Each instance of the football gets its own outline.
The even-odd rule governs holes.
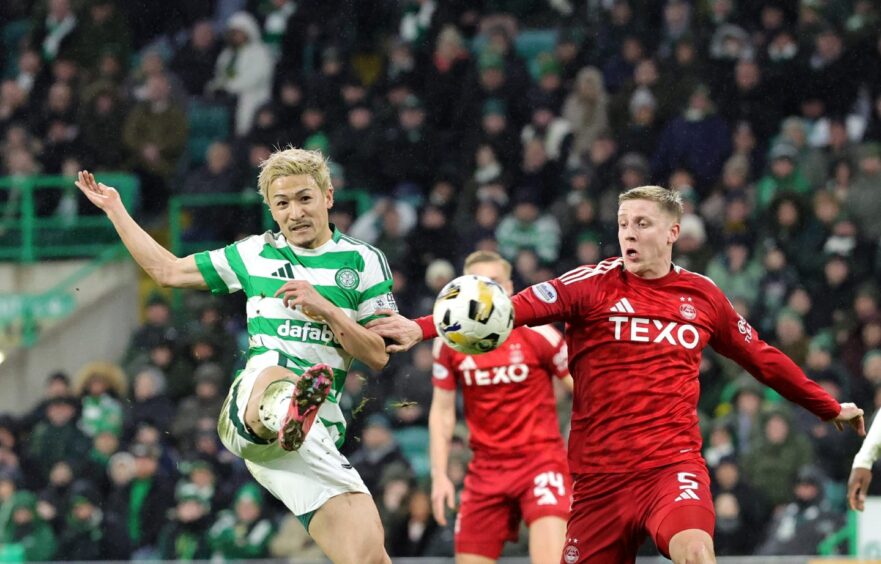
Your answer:
[[[433,314],[433,321],[440,337],[452,348],[465,354],[479,354],[493,350],[502,344],[511,333],[513,326],[513,306],[510,298],[501,286],[489,278],[473,275],[463,275],[449,282],[439,293],[434,305]]]

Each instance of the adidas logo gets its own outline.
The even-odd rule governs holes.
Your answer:
[[[463,371],[466,370],[472,370],[477,368],[475,360],[470,356],[466,356],[466,358],[459,364],[458,369]]]
[[[635,313],[635,310],[627,299],[628,298],[622,298],[609,310],[620,313]]]
[[[283,267],[279,268],[279,269],[270,275],[273,277],[292,279],[295,278],[292,266],[290,263],[286,263]]]
[[[682,493],[674,500],[676,502],[686,500],[701,500],[694,491],[690,489],[683,489]]]

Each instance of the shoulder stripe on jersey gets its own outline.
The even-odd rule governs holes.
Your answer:
[[[228,287],[216,270],[212,262],[208,251],[194,254],[196,264],[205,281],[212,293],[217,294],[229,294]]]
[[[385,278],[390,279],[392,278],[391,271],[387,263],[385,255],[377,248],[365,242],[353,238],[341,233],[339,238],[353,245],[366,247],[376,255],[380,263],[381,269]]]
[[[558,330],[549,325],[540,325],[542,326],[530,327],[526,327],[542,336],[550,345],[554,347],[558,346],[562,338],[562,336]]]
[[[619,258],[607,263],[600,263],[594,267],[579,267],[567,273],[560,277],[561,284],[567,285],[599,275],[607,273],[622,263],[622,259]]]

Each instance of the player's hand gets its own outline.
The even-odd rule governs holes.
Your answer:
[[[849,504],[852,510],[863,511],[868,490],[872,477],[871,470],[860,468],[853,468],[848,481],[848,491],[847,495]]]
[[[93,205],[108,213],[122,206],[122,202],[117,190],[102,183],[98,183],[95,179],[94,175],[87,171],[79,171],[75,184]]]
[[[377,309],[374,314],[387,316],[369,321],[365,326],[384,338],[393,341],[386,348],[387,353],[394,353],[407,351],[422,340],[422,331],[417,323],[389,309]]]
[[[446,507],[451,510],[455,509],[455,488],[452,482],[446,474],[442,474],[432,479],[432,483],[431,498],[433,515],[437,523],[442,526],[446,526],[447,522],[445,513]]]
[[[842,403],[839,415],[831,421],[839,431],[843,431],[845,424],[849,425],[861,436],[865,436],[866,432],[865,428],[864,411],[856,406],[854,403]]]
[[[287,307],[300,307],[305,314],[319,321],[323,321],[325,317],[330,314],[335,306],[329,301],[318,293],[312,284],[304,280],[293,280],[285,283],[275,292],[275,297],[282,297],[283,304]]]

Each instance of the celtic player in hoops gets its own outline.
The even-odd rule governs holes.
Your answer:
[[[115,189],[95,181],[90,173],[81,171],[76,184],[90,201],[105,212],[136,262],[161,286],[209,290],[217,295],[242,290],[246,293],[249,340],[248,362],[231,386],[217,426],[222,441],[229,450],[244,459],[253,477],[295,513],[332,562],[357,564],[390,562],[383,548],[384,535],[378,512],[359,475],[339,452],[346,425],[336,401],[352,360],[357,359],[378,370],[384,366],[388,358],[382,338],[362,325],[375,318],[375,310],[394,306],[391,275],[384,255],[375,248],[341,234],[327,219],[335,199],[326,162],[319,152],[289,149],[274,153],[260,166],[259,189],[281,231],[248,237],[225,248],[178,258],[161,246],[140,227],[126,211]]]

